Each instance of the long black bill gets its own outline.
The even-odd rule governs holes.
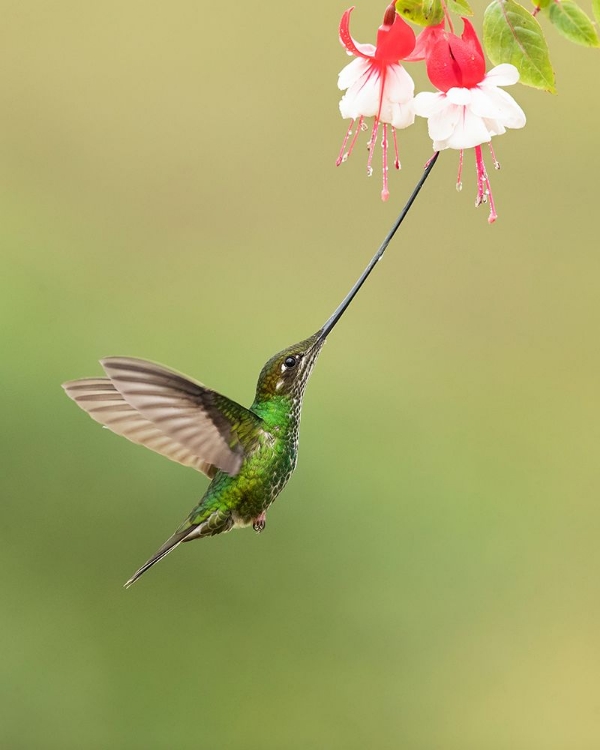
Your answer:
[[[319,333],[318,341],[323,341],[333,328],[343,314],[378,262],[383,256],[390,242],[406,216],[418,194],[423,186],[435,164],[440,152],[436,152],[427,165],[420,179],[399,216],[395,223],[379,248],[355,284],[339,306],[324,325]]]

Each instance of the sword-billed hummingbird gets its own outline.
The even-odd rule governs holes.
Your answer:
[[[266,511],[284,488],[296,466],[300,415],[305,386],[325,340],[385,251],[436,161],[437,153],[428,164],[409,200],[379,249],[344,300],[319,331],[308,338],[277,353],[264,366],[259,377],[254,401],[248,409],[180,373],[146,360],[129,357],[110,357],[100,360],[107,377],[85,378],[64,383],[65,393],[95,420],[112,431],[186,466],[190,466],[204,473],[212,480],[201,500],[175,532],[126,583],[126,588],[181,543],[251,525],[256,532],[262,532],[266,523]]]

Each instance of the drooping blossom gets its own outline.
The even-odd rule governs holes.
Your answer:
[[[374,150],[380,127],[382,131],[383,173],[382,200],[389,198],[388,181],[388,125],[392,134],[395,153],[395,168],[400,169],[396,129],[406,128],[414,122],[415,114],[413,109],[414,91],[414,81],[399,62],[411,53],[415,45],[415,36],[412,30],[396,12],[394,2],[386,10],[382,24],[378,29],[376,46],[356,42],[350,35],[349,22],[352,7],[343,14],[339,28],[340,41],[349,54],[357,57],[339,73],[338,87],[346,92],[340,102],[340,111],[343,118],[350,118],[351,122],[344,139],[340,153],[336,162],[338,166],[348,158],[353,149],[360,131],[368,129],[366,118],[374,118],[368,145],[367,175],[371,175],[373,171],[372,163]]]
[[[444,30],[442,25],[425,30],[419,37],[412,59],[425,59],[429,80],[438,89],[438,93],[422,92],[415,97],[414,106],[416,114],[428,118],[428,128],[435,152],[449,148],[460,150],[457,190],[462,188],[463,149],[474,148],[477,174],[477,193],[476,206],[489,200],[491,209],[488,220],[491,224],[497,217],[489,180],[482,155],[481,144],[489,143],[495,168],[499,168],[491,144],[492,137],[506,132],[506,128],[522,128],[526,122],[525,114],[513,98],[499,87],[516,83],[520,77],[517,69],[509,64],[498,65],[486,74],[483,51],[472,24],[463,17],[464,29],[461,37]],[[426,31],[428,36],[421,40]]]

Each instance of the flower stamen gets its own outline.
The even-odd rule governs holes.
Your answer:
[[[371,136],[367,144],[367,148],[369,152],[367,164],[367,174],[369,177],[373,175],[373,170],[372,163],[374,151],[374,147],[376,143],[379,125],[379,121],[377,117],[375,117],[372,131]]]
[[[474,147],[476,160],[477,180],[478,189],[477,192],[477,198],[475,203],[476,207],[487,202],[489,197],[490,211],[488,218],[488,223],[494,223],[498,217],[496,211],[491,186],[484,163],[480,144]]]
[[[459,153],[459,163],[457,176],[456,189],[459,193],[461,191],[463,186],[462,181],[462,175],[464,155],[464,150],[460,148]]]
[[[345,152],[346,146],[349,139],[352,134],[352,129],[356,119],[352,119],[350,123],[349,127],[345,135],[338,157],[336,161],[336,166],[340,166],[341,163],[346,161],[348,157],[348,153]]]
[[[381,144],[382,146],[382,161],[383,179],[381,197],[383,201],[387,201],[389,197],[388,182],[388,151],[387,128],[387,123],[383,123],[383,135]]]
[[[493,161],[494,167],[497,171],[498,170],[502,167],[496,158],[494,150],[491,141],[488,143],[490,151]]]
[[[395,158],[394,165],[397,170],[401,169],[401,163],[399,157],[399,151],[398,147],[397,136],[395,128],[392,125],[391,128],[393,135],[394,146],[395,154]]]
[[[343,141],[339,155],[336,161],[336,167],[347,161],[353,150],[358,136],[359,132],[366,129],[363,115],[358,120],[352,119]],[[355,122],[356,122],[356,129],[347,151],[345,149],[349,139],[352,134],[352,129]]]

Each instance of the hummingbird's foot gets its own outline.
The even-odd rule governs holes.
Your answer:
[[[266,513],[263,511],[259,516],[253,519],[253,528],[256,533],[260,533],[265,529],[266,525]]]

